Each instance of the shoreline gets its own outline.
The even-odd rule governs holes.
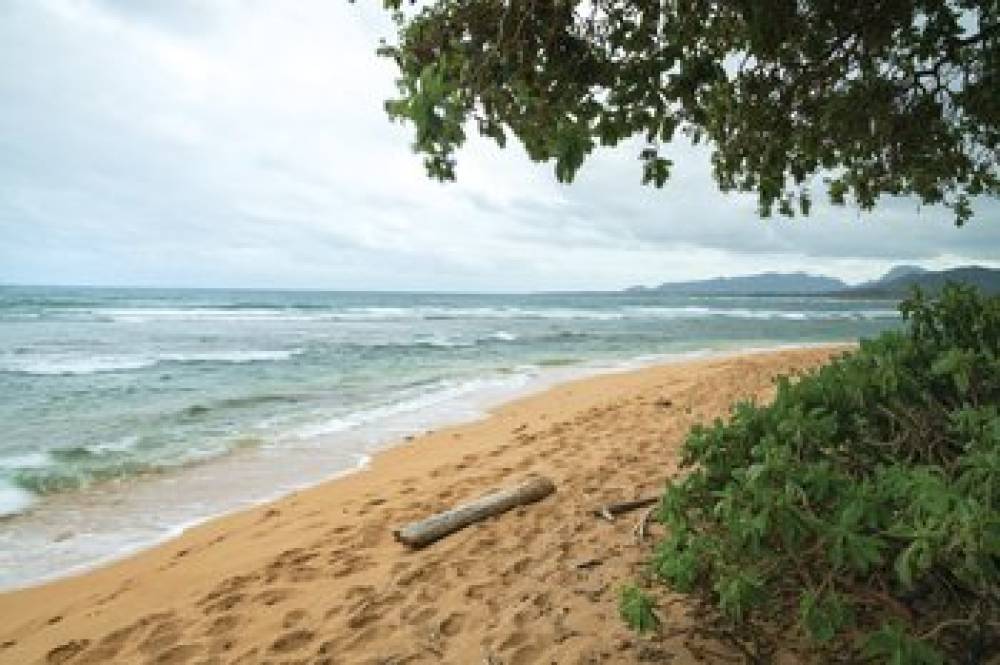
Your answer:
[[[159,474],[134,477],[89,490],[59,494],[41,502],[24,514],[6,516],[0,523],[18,530],[24,541],[31,537],[31,552],[45,546],[70,550],[46,570],[0,579],[0,594],[35,587],[94,570],[160,545],[203,523],[279,500],[288,495],[364,470],[375,455],[439,428],[459,426],[489,418],[493,410],[568,382],[611,374],[638,371],[648,367],[707,359],[794,349],[823,348],[830,343],[779,343],[759,346],[711,347],[641,356],[619,361],[593,361],[564,366],[535,368],[535,373],[503,377],[487,375],[468,381],[483,383],[478,390],[441,400],[432,400],[423,408],[402,411],[342,432],[315,435],[315,444],[290,448],[278,444],[229,451],[225,455]],[[210,505],[173,514],[161,522],[129,534],[128,516],[140,517],[153,511],[161,501],[179,491],[183,495],[197,495],[215,475],[246,481],[271,453],[283,453],[283,464],[297,472],[313,474],[290,482],[289,472],[274,477],[252,478],[254,485],[209,497]],[[71,549],[73,539],[81,537],[85,540],[118,537],[119,541],[87,554]],[[17,570],[16,554],[8,554],[6,563],[0,552],[0,569]],[[302,466],[304,461],[313,468],[316,454],[322,456],[322,473]]]
[[[405,604],[378,598],[382,588],[399,586],[413,559],[431,559],[435,565],[448,567],[434,552],[451,549],[485,531],[510,529],[510,524],[543,519],[546,502],[462,531],[441,544],[413,554],[393,543],[389,526],[475,496],[531,472],[548,470],[557,480],[556,502],[598,501],[602,486],[573,477],[573,472],[636,473],[645,466],[635,453],[616,470],[594,451],[586,451],[597,465],[553,464],[577,446],[564,435],[584,422],[580,437],[603,432],[597,444],[606,456],[608,433],[651,446],[637,434],[654,431],[659,408],[651,404],[651,392],[671,384],[686,412],[672,414],[668,431],[675,440],[694,422],[719,416],[736,397],[767,395],[771,375],[812,365],[850,346],[839,344],[730,351],[694,359],[658,360],[655,365],[610,370],[545,386],[491,408],[475,420],[444,426],[408,441],[388,442],[374,453],[368,466],[236,511],[208,518],[161,542],[74,575],[0,593],[0,662],[128,662],[173,653],[169,662],[184,662],[181,652],[226,662],[241,649],[251,660],[285,652],[283,637],[296,633],[303,643],[287,654],[315,650],[316,630],[285,625],[348,621],[338,649],[367,654],[357,639],[368,625],[382,623],[364,610],[374,603],[392,609],[398,624],[390,632],[403,637],[419,612],[405,612]],[[326,602],[340,596],[339,611],[327,608],[321,617],[310,610],[320,598],[304,603],[298,620],[275,621],[274,608],[287,601],[264,602],[267,588],[252,598],[244,588],[286,578],[283,589],[308,601],[311,582],[327,586]],[[471,630],[464,612],[463,619],[437,625],[438,638],[449,645],[438,662],[471,662],[462,658],[480,659],[483,648],[525,656],[528,651],[459,639]],[[152,619],[123,633],[125,623],[147,616],[169,613],[172,640],[149,641],[160,622]],[[637,477],[630,491],[635,495],[661,487],[663,478],[646,480]],[[496,554],[483,550],[467,568],[499,566]],[[250,639],[232,641],[231,631],[213,631],[223,616]],[[659,451],[666,469],[675,465],[676,440]],[[208,612],[209,596],[234,605]],[[576,544],[572,534],[561,534],[556,550]],[[618,622],[612,604],[602,610],[608,623]],[[605,500],[623,499],[629,485],[618,485],[618,495],[606,495]],[[508,573],[479,576],[486,587]],[[254,606],[249,614],[230,611],[244,602]],[[199,625],[198,640],[180,640]],[[539,528],[533,540],[546,541],[546,529]],[[620,427],[622,419],[634,419],[634,429]],[[581,530],[600,530],[600,524],[586,523]],[[380,640],[379,648],[406,643]],[[589,522],[590,518],[573,511],[571,517]],[[543,546],[528,540],[519,549]],[[350,611],[351,598],[364,605]],[[326,554],[327,566],[314,564]],[[516,587],[518,572],[507,581]],[[605,413],[619,416],[604,423]]]

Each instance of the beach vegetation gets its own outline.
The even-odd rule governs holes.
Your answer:
[[[628,626],[641,634],[655,629],[659,624],[659,619],[655,611],[653,601],[645,592],[635,585],[627,585],[622,589],[620,599],[620,611],[622,618]]]
[[[694,427],[683,444],[682,475],[668,484],[657,513],[667,532],[651,560],[652,577],[698,599],[730,639],[763,663],[779,643],[795,641],[824,662],[869,662],[906,664],[977,663],[1000,651],[1000,296],[984,296],[971,287],[950,284],[934,299],[915,292],[899,306],[906,326],[860,342],[859,347],[810,372],[778,378],[774,398],[764,405],[747,400],[734,405],[728,419]],[[630,623],[642,627],[633,608]],[[623,605],[637,605],[631,594]]]
[[[974,197],[999,194],[1000,95],[1000,5],[993,0],[896,0],[886,1],[774,0],[722,3],[707,0],[507,2],[488,0],[440,0],[411,7],[402,0],[383,0],[397,20],[398,37],[379,51],[398,65],[398,96],[385,104],[390,117],[413,123],[416,151],[424,155],[428,175],[443,181],[456,178],[456,155],[471,130],[503,146],[514,137],[532,160],[553,163],[557,180],[569,183],[595,149],[627,142],[635,148],[642,183],[662,187],[674,168],[668,144],[678,135],[709,147],[715,179],[721,191],[756,192],[760,214],[808,215],[818,188],[831,202],[871,209],[882,196],[912,195],[925,204],[947,205],[959,225],[971,218]]]

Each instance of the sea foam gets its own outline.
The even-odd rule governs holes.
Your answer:
[[[286,360],[302,353],[301,349],[286,350],[230,351],[148,354],[123,356],[26,354],[0,357],[0,372],[46,376],[63,375],[80,375],[132,371],[150,368],[165,363],[229,363],[236,364]]]
[[[0,480],[0,518],[7,517],[21,513],[28,509],[36,500],[33,494],[21,488]]]

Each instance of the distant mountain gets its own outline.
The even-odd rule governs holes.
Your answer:
[[[914,265],[899,265],[893,267],[879,278],[859,285],[854,288],[871,287],[889,282],[912,275],[924,273],[928,272],[927,269]]]
[[[862,291],[873,290],[881,287],[897,279],[903,278],[912,275],[926,273],[927,269],[919,266],[903,264],[892,267],[883,275],[875,279],[860,283],[850,288],[851,292],[857,290]]]
[[[978,266],[969,266],[940,271],[927,271],[918,269],[890,278],[892,271],[881,279],[871,283],[863,284],[838,294],[839,295],[864,297],[871,296],[883,296],[892,297],[905,295],[912,286],[919,286],[922,290],[933,293],[941,289],[943,285],[949,281],[966,283],[977,287],[986,293],[996,294],[1000,293],[1000,269],[994,269]]]
[[[778,294],[815,294],[841,291],[849,287],[843,282],[834,278],[801,272],[787,273],[768,272],[760,274],[732,277],[722,277],[710,279],[684,282],[665,283],[655,287],[631,287],[628,292],[659,293],[690,295],[755,295]]]

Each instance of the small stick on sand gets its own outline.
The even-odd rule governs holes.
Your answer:
[[[539,501],[555,491],[555,484],[546,477],[534,476],[513,487],[493,492],[473,501],[413,523],[404,526],[393,532],[396,540],[414,548],[423,547],[471,524],[505,512],[513,508]]]
[[[607,504],[596,509],[592,512],[595,516],[603,518],[609,521],[614,521],[616,516],[634,510],[652,505],[660,501],[660,496],[655,496],[635,500],[611,503]]]
[[[637,544],[641,544],[645,538],[650,520],[657,507],[655,504],[646,509],[638,521],[634,529]]]

